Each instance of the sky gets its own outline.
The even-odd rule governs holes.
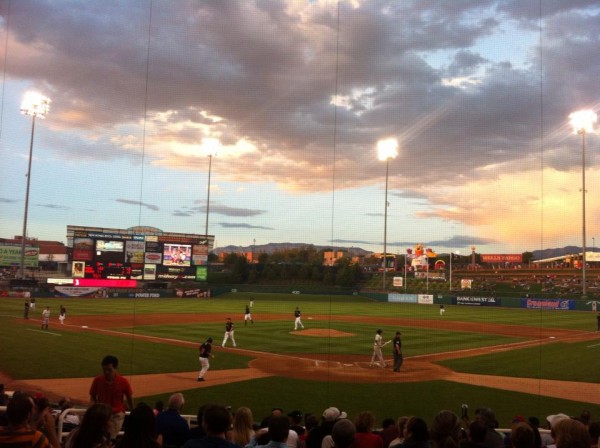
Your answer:
[[[208,207],[208,233],[215,236],[215,246],[291,243],[360,248],[376,252],[401,253],[419,243],[439,253],[458,252],[513,253],[582,244],[582,138],[569,127],[569,113],[582,109],[600,110],[600,6],[593,0],[447,0],[350,0],[346,1],[262,0],[127,0],[0,0],[0,238],[22,235],[32,117],[19,113],[24,94],[31,89],[52,99],[48,117],[35,121],[27,236],[66,242],[66,225],[120,228],[151,226],[170,232],[204,234]],[[598,181],[600,177],[600,135],[586,133],[586,203],[587,247],[600,245]],[[389,138],[398,139],[398,156],[385,162],[377,159],[376,142]]]

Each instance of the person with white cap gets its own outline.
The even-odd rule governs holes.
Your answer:
[[[570,419],[570,416],[563,413],[559,413],[557,414],[549,415],[546,419],[548,423],[549,427],[551,431],[552,442],[546,445],[544,445],[548,448],[556,448],[556,442],[555,444],[556,439],[555,428],[560,421]]]
[[[340,419],[348,418],[346,412],[342,412],[336,407],[330,407],[325,409],[322,415],[321,422],[318,426],[313,428],[308,434],[306,441],[306,448],[322,448],[322,444],[326,443],[324,439],[332,434],[331,433],[334,423]]]

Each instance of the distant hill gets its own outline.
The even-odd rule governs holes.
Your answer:
[[[582,249],[580,246],[567,246],[562,248],[556,248],[532,251],[533,256],[533,260],[538,260],[550,258],[558,257],[571,254],[576,254],[581,253]],[[593,249],[587,246],[586,251],[590,251]]]
[[[318,251],[327,249],[344,250],[349,252],[353,256],[358,256],[362,255],[367,256],[373,253],[357,247],[325,246],[320,246],[311,244],[299,243],[269,243],[262,245],[238,246],[230,245],[228,246],[215,248],[212,252],[216,254],[227,253],[243,253],[252,252],[254,249],[255,254],[265,253],[270,254],[281,251],[286,250],[308,248],[312,248]]]

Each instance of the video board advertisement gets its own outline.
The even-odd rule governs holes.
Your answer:
[[[95,258],[96,262],[105,262],[120,263],[124,262],[124,241],[106,240],[96,240],[96,254]]]
[[[180,266],[187,267],[191,266],[191,245],[187,244],[178,244],[164,243],[163,260],[163,266]]]
[[[73,243],[73,252],[72,256],[73,260],[88,261],[93,261],[94,250],[95,246],[93,238],[74,238]]]
[[[188,280],[196,280],[196,273],[194,267],[174,266],[157,266],[156,279],[159,280],[177,280],[181,281]]]
[[[72,277],[75,278],[84,278],[85,274],[85,262],[79,261],[74,261],[72,264]]]
[[[125,257],[124,261],[128,263],[144,263],[145,242],[141,241],[125,241]]]

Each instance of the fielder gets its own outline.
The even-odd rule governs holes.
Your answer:
[[[297,330],[299,325],[302,329],[304,329],[304,327],[301,320],[301,312],[298,307],[296,307],[294,313],[295,319],[294,330]]]
[[[201,367],[197,381],[205,381],[204,376],[209,369],[210,365],[209,362],[209,358],[215,358],[211,353],[212,349],[212,344],[213,340],[212,337],[208,337],[205,342],[200,345],[199,350],[199,359]]]
[[[230,318],[228,317],[226,321],[225,328],[225,332],[222,344],[223,349],[224,348],[227,341],[230,337],[233,344],[233,347],[236,347],[236,343],[234,337],[234,325]]]
[[[246,326],[248,321],[249,321],[253,324],[254,323],[252,317],[250,308],[252,307],[250,305],[246,305],[245,310],[244,323]],[[251,301],[250,303],[252,303]]]
[[[387,366],[384,360],[382,352],[382,347],[388,344],[390,341],[383,343],[382,338],[382,330],[378,329],[375,336],[373,348],[373,352],[370,364],[370,367],[373,367],[375,363],[379,363],[383,369]]]
[[[439,312],[440,316],[443,316],[445,313],[445,306],[442,304],[440,304],[439,308]]]
[[[49,326],[50,311],[50,307],[48,306],[47,306],[42,313],[42,320],[41,329],[45,329],[47,330]]]
[[[66,317],[66,309],[65,307],[61,305],[60,308],[59,316],[59,320],[61,325],[64,325],[64,321]]]

